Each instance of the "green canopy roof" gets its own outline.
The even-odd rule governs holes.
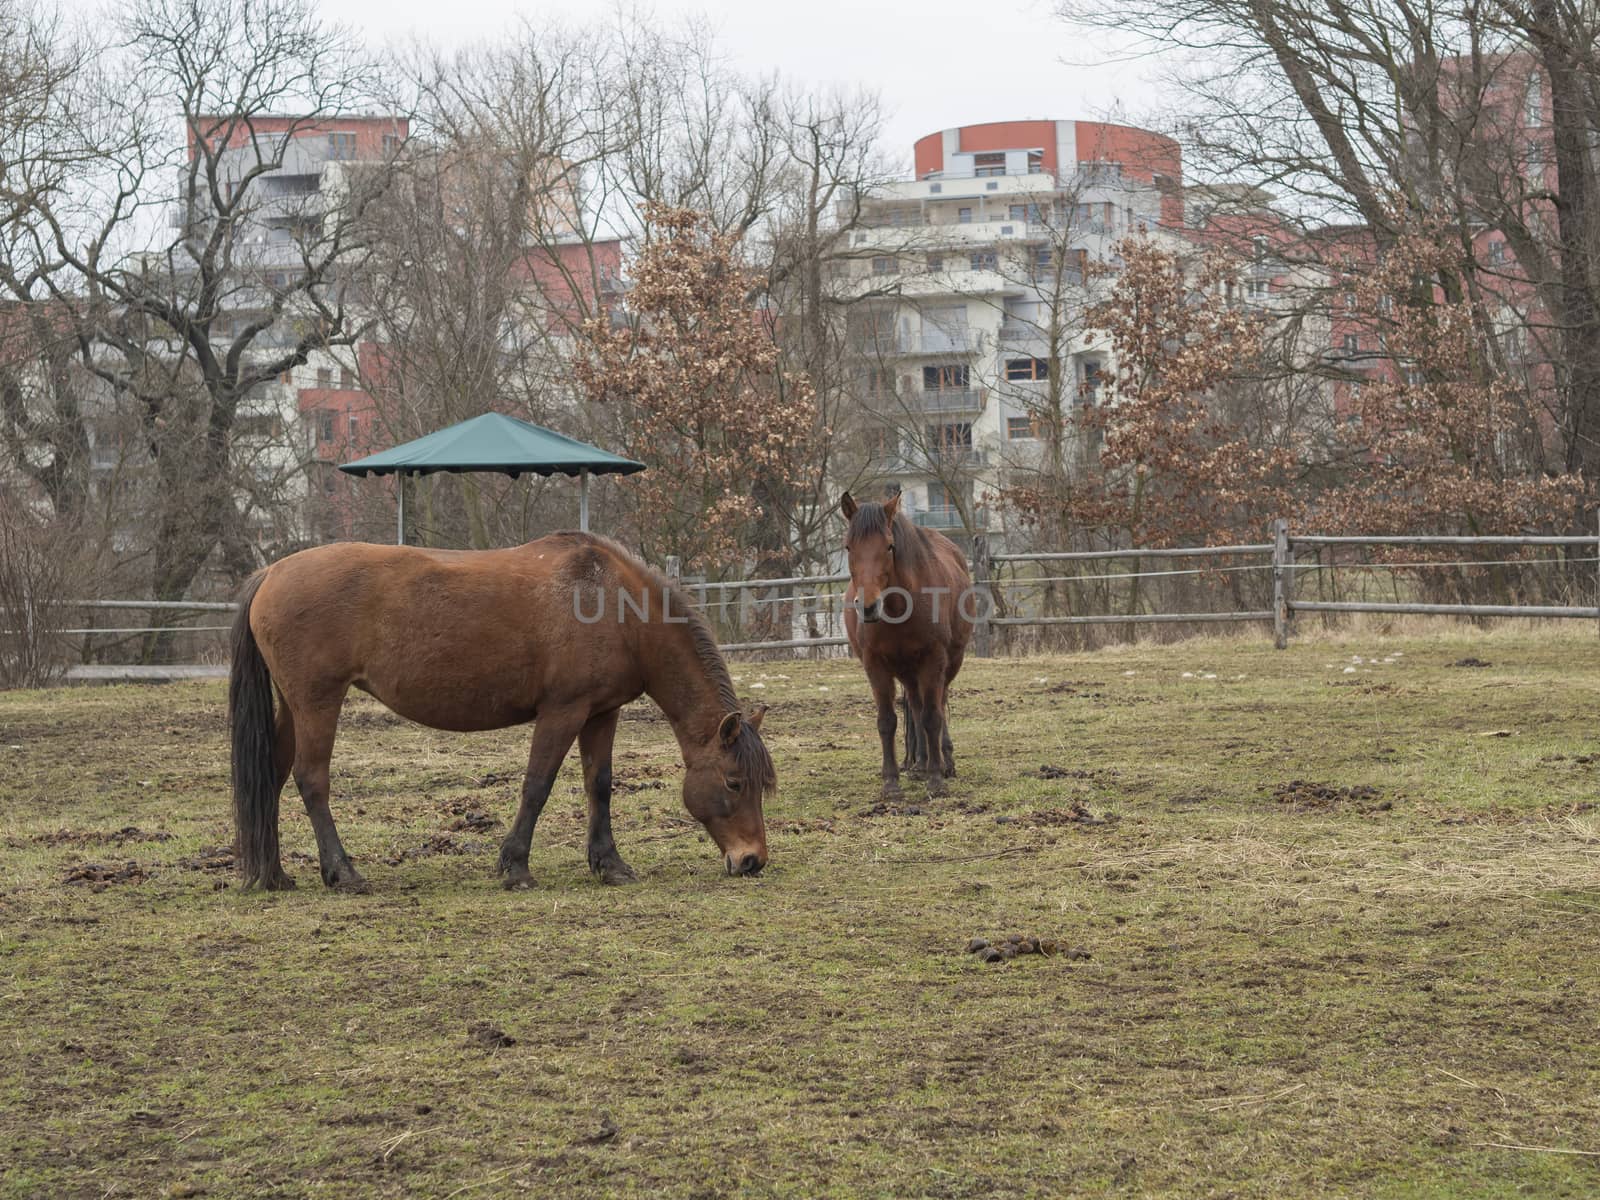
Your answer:
[[[360,476],[400,473],[423,475],[438,472],[502,472],[515,478],[524,472],[577,476],[586,471],[592,474],[629,474],[646,469],[644,464],[627,459],[537,425],[492,411],[390,449],[340,466],[341,471]]]

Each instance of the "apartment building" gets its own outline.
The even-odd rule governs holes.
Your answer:
[[[1181,158],[1177,143],[1161,135],[1127,126],[1068,120],[1038,120],[968,126],[932,133],[915,144],[916,178],[887,186],[868,200],[851,246],[855,304],[848,337],[859,380],[867,477],[900,487],[915,521],[960,536],[999,530],[1000,518],[988,502],[1008,470],[1037,462],[1041,418],[1053,412],[1070,425],[1072,409],[1101,402],[1111,365],[1108,347],[1086,333],[1084,313],[1106,286],[1117,241],[1132,232],[1178,237],[1183,223]]]

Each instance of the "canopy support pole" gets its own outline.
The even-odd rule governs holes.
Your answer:
[[[589,472],[586,467],[580,471],[580,501],[579,524],[580,531],[588,532],[589,526]]]
[[[405,471],[399,471],[396,476],[397,481],[398,503],[397,528],[397,545],[405,545]]]

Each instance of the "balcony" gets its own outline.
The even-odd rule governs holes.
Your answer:
[[[912,513],[914,523],[918,526],[940,530],[959,530],[967,528],[960,511],[956,506],[939,506]],[[987,510],[980,506],[972,509],[973,528],[979,532],[989,527]]]
[[[976,352],[980,348],[981,334],[967,329],[926,329],[919,334],[908,335],[902,339],[903,349],[906,353],[939,354],[951,353],[964,354]]]
[[[954,468],[982,467],[987,465],[987,452],[981,448],[970,446],[942,446],[931,448],[926,455],[931,469],[936,471]]]
[[[917,394],[923,411],[930,413],[974,412],[981,411],[984,406],[985,394],[982,389],[963,388],[927,389]]]

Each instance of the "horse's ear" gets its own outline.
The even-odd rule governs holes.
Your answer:
[[[842,495],[840,499],[840,509],[846,520],[852,519],[857,510],[857,503],[847,490]]]
[[[901,493],[896,493],[893,497],[887,500],[883,504],[884,513],[888,522],[892,524],[895,519],[902,498]]]
[[[752,729],[758,732],[764,717],[769,708],[767,704],[758,704],[750,715],[746,718],[747,722]]]
[[[721,721],[718,732],[719,741],[723,747],[730,748],[736,743],[739,733],[741,714],[737,712],[729,712]]]

